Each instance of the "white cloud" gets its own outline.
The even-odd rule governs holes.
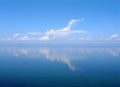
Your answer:
[[[49,37],[48,36],[44,36],[40,38],[37,40],[45,41],[49,40]]]
[[[48,40],[52,38],[55,38],[59,36],[59,37],[64,36],[66,36],[70,34],[83,33],[87,32],[83,30],[71,30],[72,25],[79,21],[83,21],[84,19],[83,18],[79,20],[73,19],[71,20],[65,28],[55,30],[53,29],[45,32],[45,35],[42,37],[45,37],[50,38]],[[43,40],[44,40],[44,39],[43,38]]]
[[[73,24],[74,24],[80,20],[72,19],[65,28],[64,28],[59,31],[70,31]]]
[[[15,33],[11,36],[13,37],[9,37],[9,40],[25,40],[23,41],[28,40],[37,40],[39,38],[37,38],[41,33],[39,32],[29,32],[21,34],[19,33]],[[37,37],[36,37],[36,36],[37,36]]]
[[[82,34],[88,32],[84,30],[78,30],[72,29],[72,27],[75,23],[80,22],[86,19],[82,18],[80,19],[73,19],[70,21],[68,23],[66,27],[59,29],[52,29],[45,32],[32,32],[22,33],[22,34],[18,32],[19,33],[14,33],[14,34],[9,36],[9,37],[4,38],[0,38],[0,41],[29,41],[27,40],[36,41],[47,41],[53,39],[54,39],[54,41],[62,40],[64,41],[68,41],[66,40],[71,41],[69,40],[73,41],[77,40],[75,41],[79,41],[83,42],[86,41],[90,40],[88,41],[93,41],[94,39],[94,42],[101,41],[101,42],[105,41],[103,42],[109,41],[113,41],[117,42],[115,41],[120,41],[120,35],[118,34],[114,34],[106,38],[105,37],[97,38],[92,38],[87,35],[83,36]]]
[[[20,36],[20,34],[18,33],[14,33],[12,36],[15,38]]]
[[[87,32],[84,30],[73,30],[72,27],[75,23],[80,22],[86,19],[83,18],[81,19],[72,19],[67,25],[67,26],[61,29],[55,29],[49,30],[45,32],[41,33],[42,32],[30,32],[19,34],[21,33],[15,33],[11,36],[5,39],[10,41],[11,40],[17,40],[15,41],[20,40],[25,40],[23,41],[30,40],[36,40],[45,41],[53,39],[57,39],[59,36],[59,40],[60,38],[63,39],[64,37],[68,37],[68,35],[70,39],[72,35],[70,34],[79,34]]]
[[[119,34],[115,34],[111,35],[111,36],[106,39],[108,40],[120,40]]]
[[[22,36],[24,37],[20,37],[19,40],[25,40],[23,41],[29,40],[31,39],[27,37],[29,36]]]

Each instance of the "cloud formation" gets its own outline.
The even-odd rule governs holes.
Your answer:
[[[21,34],[19,33],[15,33],[11,36],[13,37],[10,37],[10,40],[21,40],[25,41],[28,40],[26,41],[31,40],[37,40],[36,36],[38,36],[42,33],[38,32],[29,32]]]
[[[83,18],[79,20],[75,19],[73,19],[69,22],[67,26],[61,29],[53,29],[45,32],[44,36],[42,37],[46,37],[50,39],[46,39],[49,40],[53,38],[65,36],[72,34],[80,33],[84,33],[88,31],[82,30],[73,30],[71,29],[73,24],[74,24],[79,21],[83,21],[84,19]],[[44,40],[44,39],[43,38],[43,40]]]
[[[120,38],[119,34],[115,34],[111,35],[111,36],[106,39],[108,40],[120,40]]]
[[[43,32],[29,32],[21,34],[22,33],[15,33],[13,34],[9,37],[5,39],[4,37],[4,40],[8,40],[11,41],[9,40],[16,41],[27,41],[31,40],[42,41],[46,41],[54,39],[54,40],[58,38],[64,39],[64,37],[69,37],[70,40],[71,35],[80,34],[87,32],[88,31],[82,30],[73,30],[72,27],[75,23],[80,22],[86,19],[83,18],[81,19],[72,19],[72,20],[68,22],[67,26],[61,29],[51,29],[47,31]]]
[[[29,40],[31,39],[27,36],[22,36],[24,37],[20,37],[19,40],[23,40],[24,41]]]
[[[18,32],[11,35],[7,38],[2,38],[1,36],[0,41],[37,41],[41,42],[48,41],[58,41],[58,40],[62,42],[63,41],[77,42],[75,43],[80,42],[86,42],[86,41],[90,43],[100,42],[104,43],[102,42],[109,42],[113,41],[116,42],[120,41],[120,37],[119,34],[114,34],[108,37],[97,37],[99,38],[92,37],[88,35],[86,35],[87,33],[85,32],[88,32],[84,30],[72,29],[74,24],[78,23],[76,22],[81,22],[85,20],[86,19],[83,18],[79,19],[73,19],[68,22],[67,26],[64,27],[60,29],[59,28],[57,29],[51,29],[44,32],[32,32],[20,33]]]
[[[50,39],[48,36],[44,36],[42,37],[41,37],[37,40],[46,41]]]
[[[12,36],[15,38],[21,35],[18,33],[14,33]]]

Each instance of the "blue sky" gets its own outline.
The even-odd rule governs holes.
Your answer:
[[[113,43],[120,42],[120,12],[119,8],[120,0],[0,0],[0,41],[7,41],[5,40],[14,41],[38,41],[43,42],[41,41],[52,42],[57,42],[61,41],[72,42],[85,42],[83,43],[90,42],[103,42],[110,41],[110,39]],[[70,28],[65,30],[70,23],[71,21],[72,23]]]

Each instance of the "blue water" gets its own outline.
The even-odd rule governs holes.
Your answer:
[[[11,46],[13,47],[7,46],[1,46],[0,49],[0,87],[120,87],[120,47],[118,46],[54,46],[47,46],[49,47],[42,46],[44,47],[38,46],[34,47],[26,46]]]

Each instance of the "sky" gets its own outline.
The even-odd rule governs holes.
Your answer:
[[[47,42],[59,43],[63,42],[74,43],[119,43],[120,41],[120,9],[119,11],[120,5],[120,0],[0,0],[0,42],[10,41],[15,42],[25,42],[29,41],[34,42],[42,42],[49,43]]]

